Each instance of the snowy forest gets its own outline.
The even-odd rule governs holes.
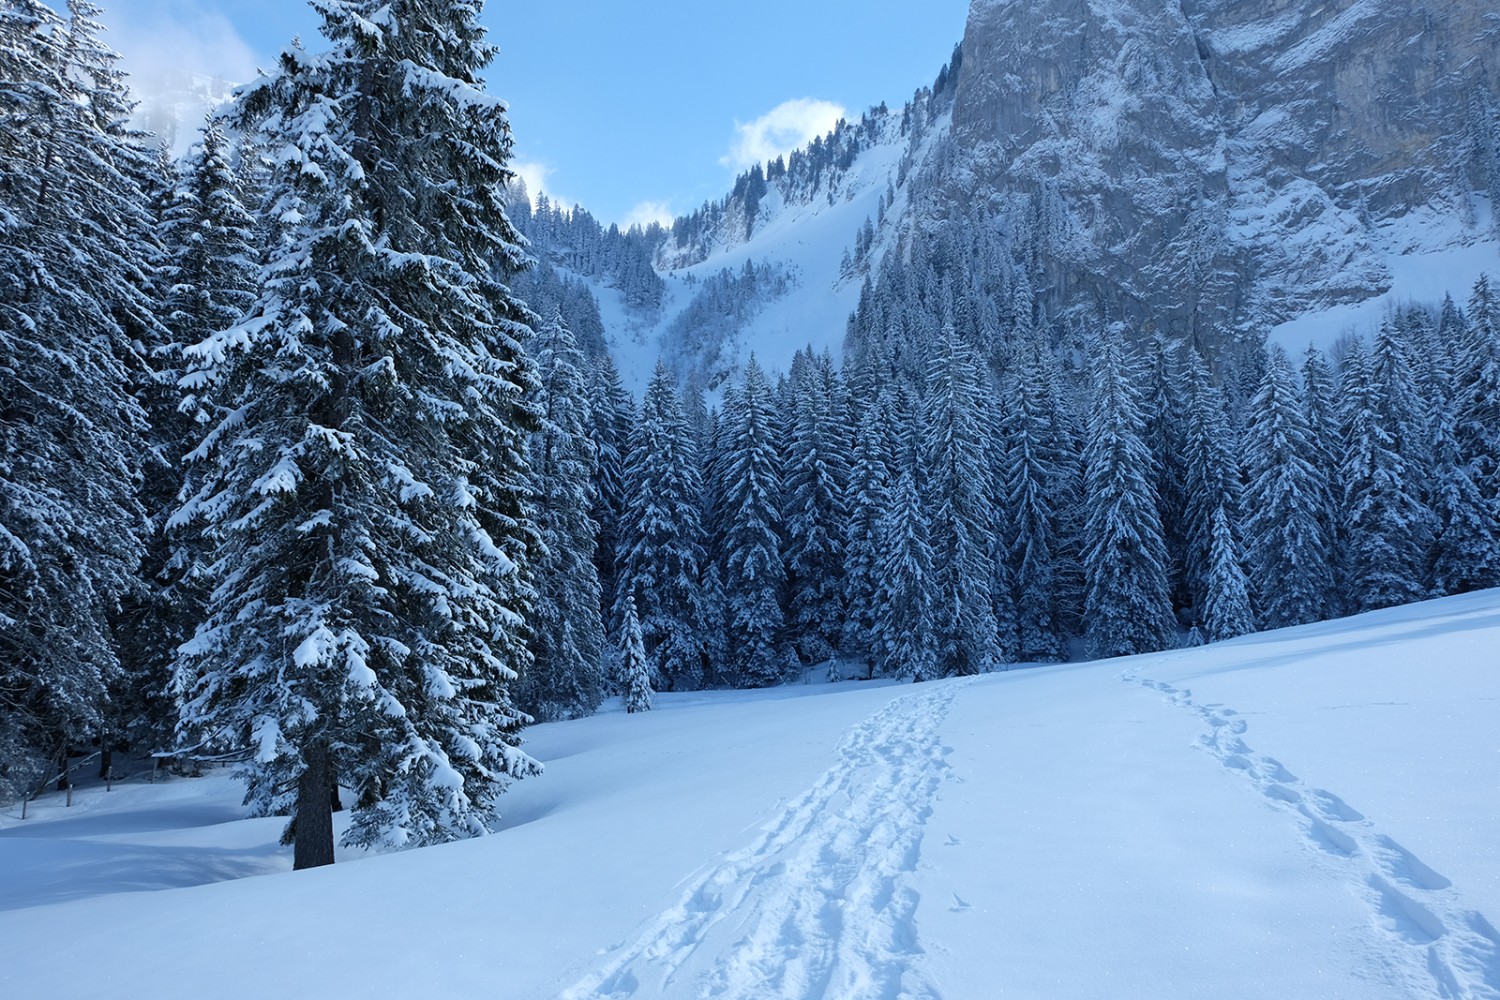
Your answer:
[[[298,868],[332,862],[332,810],[351,808],[350,844],[405,847],[482,834],[500,793],[539,769],[520,744],[525,724],[588,715],[614,694],[644,712],[655,692],[786,684],[811,674],[927,680],[1041,662],[1162,650],[1500,585],[1500,291],[1487,280],[1393,314],[1376,331],[1297,358],[1244,333],[1189,341],[1091,316],[1045,314],[1024,236],[955,222],[903,237],[866,280],[839,357],[805,350],[785,373],[750,362],[721,390],[664,359],[639,400],[625,388],[585,277],[607,278],[634,309],[661,305],[657,255],[693,247],[722,205],[652,231],[605,229],[585,213],[516,200],[507,112],[481,79],[494,52],[470,3],[334,4],[321,8],[325,48],[290,47],[274,72],[238,90],[179,161],[131,123],[132,96],[88,1],[0,1],[0,733],[0,801],[31,795],[84,755],[104,773],[117,753],[236,765],[256,815],[287,815]],[[785,275],[749,265],[721,276],[674,336],[721,339],[723,318]],[[811,184],[846,144],[840,139],[770,167]],[[850,264],[865,264],[873,235],[861,229]],[[756,168],[733,198],[755,202]]]

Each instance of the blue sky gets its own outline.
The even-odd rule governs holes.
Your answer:
[[[555,197],[582,204],[607,223],[684,212],[725,193],[732,177],[755,155],[796,144],[831,124],[841,107],[853,116],[883,100],[897,106],[933,78],[962,34],[968,0],[769,0],[732,4],[706,0],[558,0],[522,4],[491,1],[485,17],[502,52],[489,72],[490,89],[510,102],[519,165]],[[282,45],[298,32],[310,46],[319,46],[316,15],[300,0],[103,0],[112,41],[144,88],[153,66],[183,66],[236,79],[272,62]]]

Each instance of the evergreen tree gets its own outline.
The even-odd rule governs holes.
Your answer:
[[[722,515],[725,531],[723,545],[727,627],[732,676],[742,686],[762,686],[782,681],[787,669],[782,644],[783,614],[779,599],[786,579],[780,552],[782,486],[769,382],[752,355],[742,381],[726,405],[725,420],[732,438],[727,455]]]
[[[1377,336],[1372,353],[1355,348],[1345,357],[1341,373],[1341,399],[1343,406],[1343,516],[1347,529],[1347,585],[1356,610],[1365,611],[1406,603],[1425,597],[1423,560],[1431,535],[1430,512],[1421,503],[1416,490],[1420,471],[1413,461],[1413,441],[1418,435],[1410,369],[1388,323]]]
[[[702,567],[701,485],[695,445],[684,418],[673,373],[665,364],[659,362],[645,395],[632,444],[626,483],[627,506],[620,528],[620,555],[617,570],[616,620],[623,625],[625,598],[632,598],[638,611],[644,644],[658,683],[668,691],[697,689],[703,682],[700,579]]]
[[[1142,440],[1151,457],[1154,473],[1153,485],[1157,496],[1158,510],[1168,561],[1169,586],[1174,608],[1187,607],[1193,603],[1188,533],[1191,522],[1188,510],[1188,471],[1186,467],[1189,393],[1184,374],[1183,345],[1160,334],[1151,337],[1149,352],[1145,360],[1146,389],[1142,405],[1144,424]],[[1205,517],[1202,538],[1207,539],[1208,525]]]
[[[1460,456],[1470,467],[1470,475],[1483,494],[1490,497],[1500,496],[1500,297],[1489,278],[1485,275],[1476,282],[1468,303],[1466,322],[1454,319],[1450,328],[1459,331],[1460,339],[1454,397],[1454,433]]]
[[[989,463],[982,415],[985,405],[984,376],[976,356],[949,325],[929,368],[923,420],[923,461],[928,528],[932,546],[932,621],[939,667],[944,675],[970,675],[986,670],[1003,660],[993,602],[993,564],[989,547],[997,525],[989,493]]]
[[[1432,543],[1427,555],[1427,572],[1434,596],[1457,594],[1500,585],[1500,498],[1493,492],[1486,493],[1475,480],[1475,463],[1461,452],[1456,427],[1454,408],[1451,404],[1439,411],[1434,422],[1431,504],[1435,525]]]
[[[653,707],[652,671],[644,647],[641,629],[632,598],[627,595],[625,599],[625,611],[621,633],[622,641],[622,683],[627,714],[648,711]]]
[[[1057,567],[1062,547],[1059,502],[1065,498],[1064,461],[1055,432],[1055,406],[1037,344],[1023,346],[1005,398],[1009,401],[1000,433],[1005,447],[999,489],[1008,517],[1008,558],[1015,581],[1018,658],[1023,661],[1050,661],[1062,658],[1065,637],[1060,620]]]
[[[890,440],[894,433],[888,416],[889,393],[882,392],[867,404],[860,421],[854,462],[850,475],[850,518],[847,538],[846,591],[848,601],[842,650],[848,655],[862,657],[871,672],[875,667],[878,603],[884,557],[883,521],[890,509]]]
[[[1250,600],[1248,579],[1244,568],[1242,551],[1224,507],[1220,504],[1211,515],[1210,569],[1205,588],[1203,625],[1208,642],[1219,641],[1255,631],[1255,622]]]
[[[30,790],[45,769],[63,760],[72,743],[99,736],[105,725],[107,687],[121,671],[110,621],[135,587],[148,524],[137,495],[147,424],[135,394],[146,371],[135,346],[155,339],[146,267],[157,252],[143,179],[155,169],[149,149],[126,126],[129,108],[116,56],[99,41],[98,8],[84,0],[70,0],[65,18],[38,0],[11,0],[0,7],[0,281],[0,706],[0,798]]]
[[[1211,640],[1217,635],[1207,609],[1210,578],[1223,573],[1214,555],[1216,518],[1222,511],[1231,537],[1238,539],[1241,514],[1241,474],[1236,437],[1229,427],[1223,390],[1213,384],[1203,359],[1195,353],[1184,360],[1187,422],[1181,461],[1184,521],[1177,531],[1182,541],[1182,571],[1187,594],[1208,628]]]
[[[591,714],[604,698],[603,637],[599,584],[593,561],[597,527],[589,514],[595,505],[596,450],[589,434],[592,421],[584,372],[586,362],[560,312],[539,331],[532,348],[540,379],[541,428],[530,438],[529,463],[538,485],[535,519],[542,546],[536,569],[537,595],[531,630],[533,662],[518,691],[517,699],[523,710],[541,719],[573,718]]]
[[[1168,588],[1167,559],[1155,489],[1153,460],[1142,439],[1144,425],[1140,400],[1121,349],[1111,338],[1103,338],[1097,346],[1093,364],[1093,406],[1084,456],[1086,517],[1084,566],[1087,583],[1085,614],[1086,637],[1094,657],[1128,655],[1171,647],[1174,625]]]
[[[174,530],[168,520],[195,487],[184,483],[183,455],[196,445],[200,424],[207,424],[214,412],[212,400],[199,392],[183,391],[184,349],[234,325],[255,302],[257,270],[256,221],[244,204],[244,189],[233,163],[234,151],[216,115],[206,120],[201,139],[185,155],[179,172],[163,161],[171,179],[160,210],[165,259],[160,269],[164,338],[151,352],[152,377],[141,396],[151,424],[148,453],[151,467],[141,496],[153,526],[143,564],[141,597],[127,604],[119,638],[125,670],[111,698],[118,727],[137,748],[160,749],[172,745],[175,710],[168,688],[177,648],[191,637],[203,614],[207,594],[201,574],[207,551],[196,533]]]
[[[925,515],[912,469],[905,470],[897,480],[881,531],[884,539],[881,581],[876,604],[877,670],[883,676],[922,681],[943,676],[935,651],[933,565]]]
[[[1326,615],[1332,580],[1326,525],[1331,521],[1331,498],[1289,358],[1278,347],[1270,353],[1259,391],[1250,405],[1246,460],[1248,480],[1245,499],[1247,555],[1264,627],[1277,628],[1320,620]]]
[[[1345,613],[1350,609],[1348,597],[1349,557],[1347,541],[1347,527],[1342,514],[1344,487],[1340,452],[1341,428],[1335,376],[1327,358],[1314,347],[1309,346],[1302,367],[1302,400],[1312,463],[1319,475],[1316,481],[1326,491],[1305,500],[1317,513],[1331,583],[1323,617],[1330,617]]]
[[[337,781],[358,793],[348,843],[399,845],[449,840],[485,831],[508,781],[539,769],[517,746],[524,717],[511,703],[510,689],[529,666],[523,625],[529,615],[535,549],[524,434],[536,428],[534,373],[521,345],[530,315],[500,280],[526,261],[502,204],[511,142],[503,103],[485,93],[478,74],[495,54],[469,0],[353,0],[319,7],[331,51],[315,55],[295,46],[283,54],[279,70],[242,93],[240,125],[279,151],[269,207],[276,226],[257,301],[245,320],[189,349],[193,378],[223,408],[193,453],[201,484],[180,519],[203,522],[214,547],[209,615],[185,649],[178,683],[184,740],[248,752],[249,801],[262,813],[291,810],[296,868],[332,862],[330,802]]]
[[[594,560],[601,591],[601,610],[607,621],[611,616],[617,593],[616,570],[620,546],[621,521],[627,506],[625,488],[630,458],[630,436],[635,417],[633,401],[624,387],[615,364],[607,353],[599,357],[593,366],[590,397],[591,433],[596,455],[594,493],[595,501],[591,516],[598,527]]]
[[[803,663],[817,663],[831,658],[839,645],[846,605],[845,573],[849,510],[846,499],[849,477],[847,420],[843,388],[830,358],[814,359],[809,352],[800,368],[794,368],[791,390],[795,399],[791,432],[787,443],[784,528],[786,540],[784,560],[788,581],[788,624],[792,643]]]

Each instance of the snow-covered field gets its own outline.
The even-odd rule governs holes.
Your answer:
[[[291,874],[278,820],[239,820],[237,788],[224,776],[81,790],[70,810],[55,796],[0,814],[0,997],[490,997],[512,1000],[555,997],[1142,998],[1500,998],[1500,592],[1492,591],[1186,651],[909,686],[876,683],[810,684],[768,691],[666,696],[644,717],[609,711],[588,720],[532,728],[529,747],[548,768],[507,795],[504,829],[486,839],[380,857],[345,857],[334,868]]]

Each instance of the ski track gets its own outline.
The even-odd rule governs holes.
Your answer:
[[[1244,740],[1249,726],[1233,709],[1220,705],[1194,702],[1190,690],[1139,677],[1136,670],[1123,676],[1163,695],[1172,704],[1195,712],[1208,726],[1198,743],[1224,766],[1244,776],[1271,805],[1293,819],[1309,845],[1327,857],[1369,907],[1374,930],[1389,947],[1381,950],[1391,972],[1414,997],[1438,997],[1459,1000],[1500,1000],[1500,934],[1483,914],[1465,908],[1452,883],[1378,828],[1376,824],[1330,791],[1310,786],[1274,758],[1257,752]]]
[[[647,931],[598,970],[562,993],[562,1000],[616,1000],[651,995],[721,998],[777,997],[789,1000],[939,1000],[939,993],[925,973],[914,917],[920,898],[909,882],[918,865],[926,822],[949,769],[938,729],[963,682],[948,681],[902,696],[847,732],[837,748],[838,762],[772,820],[749,846],[726,856],[695,878],[678,903],[655,918]],[[685,966],[703,946],[723,948],[693,983],[677,981]]]

